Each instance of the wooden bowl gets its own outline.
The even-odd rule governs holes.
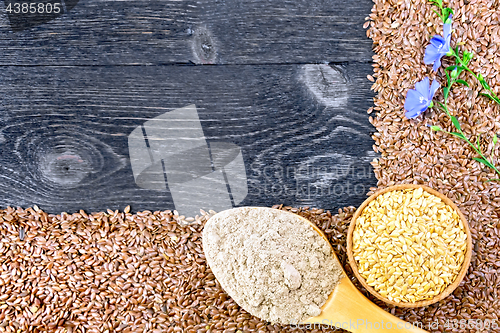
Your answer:
[[[424,185],[406,184],[402,184],[389,187],[378,191],[365,200],[355,213],[352,219],[348,230],[347,241],[347,251],[349,263],[356,277],[365,288],[373,295],[386,303],[401,307],[411,308],[427,306],[443,299],[453,292],[458,286],[463,279],[469,267],[472,253],[472,240],[469,226],[464,216],[456,205],[446,196]],[[462,221],[467,237],[467,246],[464,261],[457,277],[453,283],[449,285],[439,294],[430,299],[419,301],[413,303],[409,302],[398,302],[392,301],[378,293],[375,289],[367,284],[365,280],[358,271],[357,265],[353,255],[352,244],[352,238],[357,219],[368,204],[378,196],[387,192],[398,190],[411,189],[417,189],[422,188],[423,190],[440,198],[446,204],[453,208],[457,213]]]

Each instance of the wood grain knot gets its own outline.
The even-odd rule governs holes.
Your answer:
[[[193,55],[195,59],[195,63],[202,64],[214,64],[216,59],[217,53],[215,40],[212,35],[210,31],[205,27],[199,27],[194,31],[192,39],[192,45]]]
[[[91,170],[88,159],[85,159],[68,147],[67,150],[62,151],[58,149],[52,152],[40,156],[39,164],[40,170],[46,179],[58,184],[68,186],[75,185],[81,182],[88,174]]]
[[[15,151],[22,163],[27,169],[33,180],[40,185],[45,185],[51,188],[60,190],[69,189],[90,184],[109,177],[113,173],[125,166],[125,160],[119,156],[106,144],[98,139],[84,133],[79,127],[72,130],[58,128],[54,129],[46,128],[41,130],[30,131],[16,138]]]
[[[348,79],[342,71],[338,68],[334,68],[325,64],[308,64],[303,66],[302,71],[301,81],[306,85],[309,90],[319,102],[326,106],[333,107],[343,107],[347,105],[350,89]]]

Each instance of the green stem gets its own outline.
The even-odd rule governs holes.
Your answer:
[[[481,151],[480,152],[479,146],[477,147],[472,143],[467,138],[461,128],[458,128],[455,126],[464,139],[473,149],[481,158],[490,163],[494,171],[499,175],[500,175],[500,171],[487,159]],[[447,99],[444,100],[444,105],[445,107],[443,109],[451,120],[451,115],[447,107]],[[451,81],[451,83],[449,87],[451,91],[451,87],[455,81]],[[454,135],[447,131],[442,130],[446,133],[452,135]]]
[[[459,55],[451,48],[449,49],[451,50],[453,55],[463,68],[467,71],[472,74],[475,79],[479,81],[477,82],[481,82],[477,75],[469,68],[465,62],[463,62]],[[491,86],[488,90],[494,98],[493,100],[500,104],[500,100],[493,90],[492,92]]]
[[[457,127],[453,121],[452,115],[450,113],[447,106],[447,100],[451,92],[451,88],[456,81],[457,75],[454,79],[451,75],[448,78],[449,87],[447,87],[448,91],[446,98],[444,100],[444,107],[440,106],[445,112],[461,135],[462,137],[469,145],[483,160],[489,162],[487,166],[492,168],[500,176],[500,171],[496,168],[494,164],[487,159],[481,151],[479,140],[477,147],[466,137],[460,126]],[[456,63],[461,65],[465,70],[472,74],[472,75],[481,85],[485,89],[489,92],[488,97],[496,102],[500,105],[500,100],[496,94],[492,90],[487,83],[488,89],[484,86],[482,81],[479,78],[467,65],[460,57],[458,54],[458,47],[456,52],[453,48],[450,48],[451,53],[456,59]],[[445,24],[447,18],[444,9],[442,5],[441,0],[431,0],[441,11],[441,15],[437,13],[440,17]],[[456,132],[455,134],[445,131],[441,129],[445,133],[456,136]],[[500,181],[500,179],[492,179],[488,181]],[[458,71],[458,75],[459,73],[462,71]]]
[[[464,140],[474,149],[475,152],[479,154],[482,159],[489,162],[496,173],[500,175],[500,171],[491,163],[477,147],[469,141],[461,129],[458,129],[460,133],[464,136]]]

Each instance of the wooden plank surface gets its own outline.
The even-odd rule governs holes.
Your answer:
[[[371,41],[366,36],[362,26],[365,18],[370,12],[371,0],[350,1],[348,7],[344,1],[320,0],[283,0],[277,1],[255,0],[249,1],[138,0],[110,1],[94,0],[80,0],[69,12],[36,27],[13,33],[4,3],[0,1],[0,65],[100,65],[196,63],[238,64],[299,63],[321,63],[351,61],[369,61],[371,57]]]
[[[367,119],[366,106],[371,100],[368,81],[362,74],[369,70],[370,65],[356,63],[342,66],[315,65],[165,66],[128,67],[30,67],[4,66],[0,91],[3,98],[1,108],[0,206],[30,206],[35,204],[51,212],[83,209],[97,211],[107,208],[118,209],[130,203],[135,210],[172,209],[172,199],[169,192],[141,189],[135,184],[129,158],[128,137],[135,128],[164,113],[191,104],[196,105],[206,139],[233,143],[241,148],[248,178],[249,194],[242,204],[255,205],[268,205],[280,202],[292,205],[309,205],[331,208],[360,203],[375,180],[368,164],[375,156],[371,148],[370,125]],[[303,187],[309,185],[309,194]]]
[[[130,204],[134,210],[175,209],[173,194],[189,198],[187,187],[173,190],[168,185],[169,159],[153,167],[154,149],[169,150],[160,125],[153,138],[146,125],[168,112],[195,104],[204,139],[214,154],[217,142],[231,144],[240,151],[244,163],[248,195],[239,205],[271,205],[279,203],[295,206],[312,206],[332,209],[361,203],[370,187],[377,184],[369,163],[376,155],[372,152],[371,126],[365,111],[373,104],[366,75],[371,73],[371,42],[362,26],[373,2],[366,0],[345,2],[337,0],[223,1],[126,0],[122,1],[66,0],[67,12],[50,21],[31,27],[19,27],[5,11],[6,0],[0,3],[0,143],[0,206],[38,206],[52,213],[63,211],[121,209]],[[151,158],[151,170],[140,175],[159,183],[158,189],[143,188],[133,170],[134,161]],[[139,135],[138,145],[144,145],[143,153],[131,153],[130,138],[134,132]],[[236,204],[236,193],[232,193],[226,170],[223,174],[232,201]],[[210,154],[213,171],[215,161]]]

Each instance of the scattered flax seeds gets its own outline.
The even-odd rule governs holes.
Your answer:
[[[193,225],[180,227],[172,212],[140,212],[133,214],[115,213],[84,213],[50,215],[40,210],[8,208],[0,212],[0,332],[74,333],[95,332],[138,332],[235,333],[238,329],[242,332],[331,332],[331,329],[308,329],[270,323],[253,316],[240,307],[224,291],[206,263],[201,242],[201,234],[205,221],[211,216],[204,212]],[[425,327],[438,323],[442,329],[430,329],[429,332],[465,332],[460,329],[444,328],[446,322],[474,316],[493,327],[498,321],[497,315],[500,275],[487,270],[500,269],[500,260],[487,251],[499,245],[500,235],[492,229],[484,229],[490,231],[482,235],[464,284],[444,300],[424,308],[407,309],[390,307],[369,294],[357,280],[352,281],[367,297],[386,310],[407,321],[422,322]],[[346,256],[346,234],[356,207],[346,208],[335,214],[319,209],[300,209],[276,205],[274,208],[295,212],[313,222],[325,233],[348,276],[354,276]],[[93,245],[94,239],[101,236],[119,244],[109,250],[101,250]],[[64,245],[73,258],[68,259],[55,252]],[[25,227],[25,243],[19,241],[19,227]],[[107,256],[114,258],[112,267],[107,262]],[[64,229],[71,237],[60,237]],[[87,277],[86,271],[98,273]],[[39,247],[43,249],[43,253],[34,252]],[[498,333],[497,328],[488,331]],[[170,240],[175,235],[177,242]],[[473,329],[466,332],[480,332]]]
[[[430,332],[500,332],[500,182],[485,182],[497,176],[487,168],[472,159],[477,156],[466,143],[447,134],[432,132],[426,125],[437,125],[448,131],[452,131],[453,126],[446,116],[436,109],[427,111],[416,120],[405,119],[403,106],[407,91],[426,76],[443,83],[447,80],[441,68],[436,74],[431,67],[423,63],[425,48],[434,34],[442,34],[442,23],[427,0],[398,1],[374,0],[372,11],[367,19],[371,23],[366,35],[373,40],[374,82],[372,88],[377,94],[371,120],[376,129],[373,138],[375,142],[374,149],[381,156],[372,163],[378,181],[378,189],[397,184],[405,183],[424,184],[448,196],[464,214],[470,226],[474,248],[470,267],[463,281],[453,293],[442,301],[427,307],[414,309],[392,308],[380,303],[386,309],[407,322],[422,322]],[[464,41],[461,50],[465,49],[476,54],[469,67],[476,73],[481,73],[496,93],[500,92],[500,19],[498,15],[500,3],[496,0],[459,0],[454,2],[444,1],[444,5],[454,9],[451,46]],[[471,83],[471,87],[457,86],[452,89],[447,103],[452,114],[458,118],[466,135],[474,140],[481,133],[481,142],[487,155],[492,154],[494,163],[499,166],[500,146],[492,147],[491,134],[500,132],[500,107],[481,95],[481,85],[467,73],[463,73],[459,78]],[[479,328],[451,325],[455,321],[460,322],[480,321]],[[445,68],[455,63],[451,58],[444,57],[441,65]],[[439,90],[435,98],[442,100],[442,90]],[[391,27],[394,22],[400,23],[397,27]]]
[[[202,212],[191,225],[180,226],[176,215],[170,211],[127,213],[109,210],[91,214],[82,211],[72,214],[47,214],[38,208],[16,209],[10,207],[0,212],[0,332],[74,333],[105,332],[142,332],[233,333],[239,330],[243,332],[289,332],[290,326],[270,323],[252,316],[240,307],[224,291],[206,263],[201,242],[201,234],[205,223],[215,212]],[[345,255],[345,244],[339,243],[348,226],[348,218],[354,211],[354,207],[340,218],[322,210],[288,209],[310,220],[324,230],[344,264],[349,270]],[[19,228],[25,229],[25,239],[20,241]],[[305,328],[295,332],[307,332]]]

